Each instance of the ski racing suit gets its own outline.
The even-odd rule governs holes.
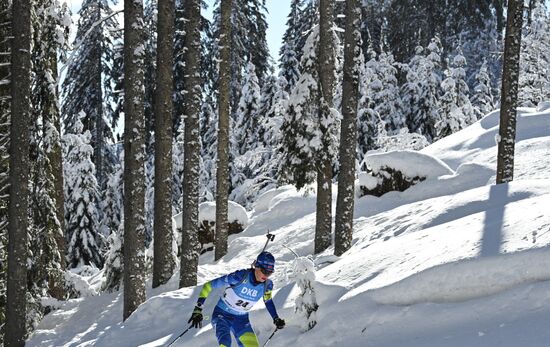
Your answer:
[[[215,329],[216,336],[220,347],[231,347],[231,332],[233,332],[239,347],[255,347],[259,346],[258,340],[251,326],[249,319],[249,311],[262,297],[267,309],[273,319],[279,318],[274,304],[272,300],[272,293],[273,285],[272,281],[268,279],[264,282],[259,282],[255,280],[254,269],[245,269],[236,271],[227,275],[214,279],[204,284],[198,298],[197,304],[201,307],[213,288],[226,287],[215,308],[212,315],[212,324]]]

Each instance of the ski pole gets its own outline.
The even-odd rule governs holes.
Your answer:
[[[275,236],[275,235],[270,233],[269,228],[266,236],[267,238],[267,239],[265,244],[262,250],[262,253],[266,249],[269,242],[274,240]]]
[[[263,345],[263,347],[265,347],[269,342],[274,335],[274,334],[280,329],[276,328],[275,329]]]
[[[170,343],[165,347],[169,347],[171,346],[179,339],[185,334],[189,331],[192,326],[191,324],[187,329],[183,332]]]

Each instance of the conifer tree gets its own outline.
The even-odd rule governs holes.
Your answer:
[[[488,74],[487,63],[485,59],[479,71],[476,75],[476,79],[477,83],[474,89],[474,94],[472,98],[472,102],[474,109],[478,120],[482,117],[495,109],[495,103],[494,98],[492,93],[491,80]]]
[[[437,135],[437,139],[442,138],[460,130],[471,124],[477,120],[474,110],[469,99],[469,90],[465,80],[465,70],[466,60],[459,52],[453,59],[452,63],[446,73],[447,78],[442,83],[443,95],[441,99],[441,119],[436,123]]]
[[[373,69],[372,64],[365,64],[363,55],[359,57],[358,65],[359,73],[359,96],[357,116],[357,159],[358,163],[362,163],[367,151],[372,150],[376,148],[376,143],[377,125],[380,121],[380,117],[374,109],[373,94],[370,88],[371,82],[377,73]]]
[[[328,106],[330,101],[322,97],[320,79],[320,61],[326,62],[328,58],[319,56],[320,32],[319,26],[315,26],[312,30],[304,47],[301,64],[301,76],[291,93],[286,114],[281,128],[282,136],[282,142],[280,149],[282,157],[279,175],[281,182],[294,184],[299,190],[317,180],[319,187],[317,196],[325,194],[324,198],[331,196],[332,162],[338,147],[336,113],[334,109]],[[320,229],[317,252],[326,247],[330,244],[330,213],[325,210],[326,206],[324,204],[317,210]],[[332,44],[337,45],[337,40],[331,26],[329,32],[332,36]],[[323,170],[324,178],[318,179],[319,170]],[[336,50],[334,46],[329,50],[333,55]],[[334,75],[334,70],[325,72]],[[322,195],[320,202],[325,202]]]
[[[40,230],[39,234],[33,235],[32,250],[35,265],[32,272],[35,277],[31,280],[37,286],[42,285],[50,295],[58,299],[64,299],[64,278],[63,273],[65,266],[64,207],[60,112],[59,113],[58,76],[58,52],[67,49],[68,32],[71,22],[66,3],[63,7],[56,1],[48,0],[36,3],[33,18],[33,73],[32,92],[33,120],[31,170],[33,193],[31,209],[33,213],[33,229]]]
[[[376,69],[377,80],[373,83],[378,84],[378,88],[372,88],[377,89],[374,97],[375,111],[386,124],[388,133],[396,133],[405,126],[405,118],[402,112],[401,100],[397,78],[397,68],[391,53],[382,52],[378,57]]]
[[[124,186],[123,177],[124,153],[122,150],[119,157],[119,164],[114,172],[109,178],[107,190],[112,198],[113,211],[111,223],[105,224],[110,228],[110,232],[106,242],[106,249],[104,269],[105,279],[101,290],[109,292],[119,290],[122,283],[123,269],[123,255],[122,251],[124,238],[123,236],[124,230]],[[109,209],[105,209],[105,215],[109,216]]]
[[[63,138],[65,155],[64,165],[65,187],[65,203],[66,231],[68,243],[67,248],[67,259],[69,267],[74,268],[84,265],[92,265],[98,268],[103,267],[103,260],[101,254],[102,239],[98,232],[99,228],[97,207],[98,199],[98,184],[95,177],[95,167],[92,161],[93,149],[90,144],[91,135],[89,130],[83,131],[84,127],[79,118],[73,126],[75,133],[65,134]],[[86,118],[82,113],[81,118]]]
[[[547,10],[545,4],[542,2],[532,10],[531,21],[528,25],[524,36],[522,40],[518,97],[520,106],[536,107],[540,101],[550,100],[550,15]]]
[[[84,0],[79,11],[79,18],[75,40],[73,44],[76,51],[67,63],[67,72],[62,87],[62,116],[65,129],[72,132],[78,114],[83,111],[86,116],[82,121],[84,131],[89,130],[92,136],[91,145],[94,150],[93,161],[96,168],[97,179],[100,187],[104,186],[109,164],[104,159],[109,157],[106,152],[107,144],[113,142],[112,123],[116,122],[120,109],[112,105],[119,105],[120,79],[122,75],[119,53],[116,48],[122,37],[120,26],[107,0]]]
[[[266,39],[266,34],[267,24],[265,16],[266,11],[265,4],[265,0],[233,0],[231,10],[231,26],[232,24],[231,37],[231,103],[232,117],[235,117],[235,112],[238,107],[241,95],[240,89],[243,84],[244,74],[246,70],[246,66],[249,61],[253,63],[255,67],[260,86],[263,85],[264,79],[267,77],[269,69],[269,52]],[[213,36],[219,40],[221,31],[221,13],[220,6],[214,10]],[[215,45],[213,55],[218,57],[221,55],[219,46]]]
[[[437,136],[435,125],[439,120],[439,106],[441,77],[440,76],[440,67],[441,59],[440,55],[441,47],[437,37],[431,41],[426,50],[421,47],[417,47],[416,55],[412,58],[407,68],[407,82],[403,85],[402,90],[404,109],[407,114],[407,123],[410,131],[419,133],[425,136],[431,143]]]
[[[286,92],[289,93],[299,78],[299,61],[298,52],[301,48],[298,44],[302,36],[302,6],[303,0],[292,0],[290,6],[290,10],[286,24],[287,28],[283,36],[282,45],[279,51],[279,74],[283,76],[287,80]]]
[[[241,88],[241,97],[235,115],[234,121],[231,128],[233,129],[231,139],[233,156],[243,155],[250,148],[249,144],[258,140],[251,141],[251,136],[253,132],[259,116],[261,92],[258,79],[256,75],[255,68],[250,61],[247,65],[246,73],[244,77],[244,82]]]
[[[108,238],[111,234],[120,230],[120,226],[122,222],[123,210],[123,176],[122,178],[123,172],[122,166],[123,158],[123,153],[121,152],[118,160],[113,166],[113,171],[108,176],[106,184],[106,188],[103,192],[101,200],[101,208],[104,214],[100,222],[100,234]]]

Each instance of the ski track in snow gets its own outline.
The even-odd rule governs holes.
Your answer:
[[[290,273],[294,256],[285,244],[302,256],[312,254],[315,219],[315,194],[306,195],[288,186],[267,193],[258,201],[245,232],[229,236],[229,254],[214,263],[212,251],[202,255],[198,272],[199,284],[234,270],[248,267],[264,244],[267,228],[277,236],[268,249],[277,257],[277,270],[273,278],[276,289],[274,299],[280,315],[287,320],[287,327],[275,334],[269,346],[546,346],[550,337],[550,280],[550,216],[547,212],[550,200],[550,110],[537,112],[533,109],[521,109],[518,119],[514,182],[495,186],[496,149],[495,136],[498,132],[498,112],[492,112],[475,124],[424,149],[421,153],[441,159],[455,174],[430,178],[404,192],[393,192],[380,197],[363,197],[356,201],[353,247],[341,257],[334,257],[332,248],[313,258],[317,268],[318,325],[310,332],[301,332],[294,311],[294,301],[298,293]],[[147,300],[127,321],[122,322],[122,292],[70,300],[46,316],[26,346],[164,346],[185,329],[201,286],[177,289],[179,272],[167,285],[154,289],[147,283]],[[204,328],[188,332],[174,346],[214,346],[217,342],[208,320]],[[251,313],[251,321],[262,345],[274,328],[262,302]],[[203,313],[209,317],[220,290],[211,293]]]

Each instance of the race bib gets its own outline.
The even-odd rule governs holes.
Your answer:
[[[249,311],[253,306],[257,300],[253,301],[250,301],[237,295],[233,288],[227,288],[224,293],[222,299],[225,304],[234,310],[240,312],[245,313]]]

